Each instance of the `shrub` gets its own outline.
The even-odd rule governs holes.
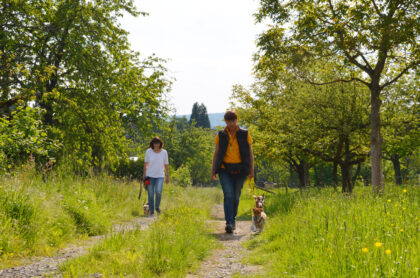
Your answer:
[[[192,184],[191,174],[190,167],[186,164],[182,164],[177,170],[172,173],[171,178],[172,182],[177,185],[185,187],[187,186],[191,186]]]

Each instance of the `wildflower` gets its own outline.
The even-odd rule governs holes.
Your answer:
[[[389,249],[388,249],[384,252],[388,255],[392,254],[391,253],[391,250]]]
[[[405,230],[401,229],[400,228],[400,232],[403,232]]]
[[[365,253],[369,252],[368,251],[368,248],[364,247],[366,248],[362,248],[362,252]]]
[[[393,225],[395,224],[391,223],[391,227],[395,226]]]
[[[388,212],[385,214],[389,216],[391,214]]]
[[[406,210],[406,208],[404,207],[401,209]]]
[[[389,202],[387,203],[391,203],[391,199],[386,200]]]
[[[382,243],[380,242],[376,242],[375,244],[375,248],[376,247],[378,248],[382,246]]]
[[[402,191],[405,193],[408,191],[405,189]]]

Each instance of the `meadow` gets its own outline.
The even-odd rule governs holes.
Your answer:
[[[130,182],[105,175],[92,175],[84,178],[65,173],[65,171],[57,171],[44,180],[30,166],[26,167],[12,176],[4,176],[0,178],[0,269],[20,265],[29,258],[36,256],[49,256],[71,243],[79,242],[91,236],[108,234],[111,230],[113,224],[121,223],[142,215],[142,204],[146,201],[146,194],[143,190],[142,199],[138,200],[139,183],[135,181]],[[189,222],[180,225],[195,228],[204,233],[208,227],[203,225],[212,205],[217,202],[221,202],[221,192],[216,189],[206,189],[186,188],[170,185],[165,185],[162,206],[165,216],[153,226],[162,227],[163,223],[173,223],[171,232],[178,233],[176,224],[183,221]],[[182,218],[178,213],[192,214],[197,215],[195,222],[191,224],[189,218]],[[200,258],[213,246],[211,240],[206,240],[207,244],[201,253]],[[110,235],[108,239],[129,236],[128,232],[121,235]],[[137,234],[143,238],[144,232],[134,231],[131,234]]]
[[[356,187],[353,195],[339,193],[330,188],[299,191],[279,192],[276,196],[267,195],[266,210],[269,217],[265,230],[247,243],[246,247],[252,251],[250,256],[243,259],[249,263],[263,265],[266,272],[263,277],[419,277],[420,258],[419,247],[420,186],[399,186],[387,185],[383,195],[374,195],[370,187]],[[241,210],[244,218],[247,213],[249,205],[244,202]]]

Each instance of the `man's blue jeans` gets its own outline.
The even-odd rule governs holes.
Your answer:
[[[229,175],[226,171],[222,169],[219,174],[220,182],[223,190],[224,198],[224,208],[226,224],[234,224],[236,219],[240,198],[242,188],[247,177],[240,175]]]
[[[164,179],[163,177],[161,178],[151,178],[150,181],[150,185],[146,188],[148,188],[148,200],[150,213],[153,214],[155,209],[158,211],[160,210],[160,205],[163,188]],[[156,193],[156,200],[154,200],[154,196]]]

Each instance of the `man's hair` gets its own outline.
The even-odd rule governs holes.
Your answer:
[[[236,120],[238,117],[236,111],[232,110],[228,110],[224,115],[224,120],[227,121]]]
[[[157,136],[153,138],[150,143],[149,146],[152,149],[154,149],[154,145],[155,143],[159,143],[160,144],[160,148],[159,146],[160,150],[162,148],[164,144],[162,140],[158,137]]]

